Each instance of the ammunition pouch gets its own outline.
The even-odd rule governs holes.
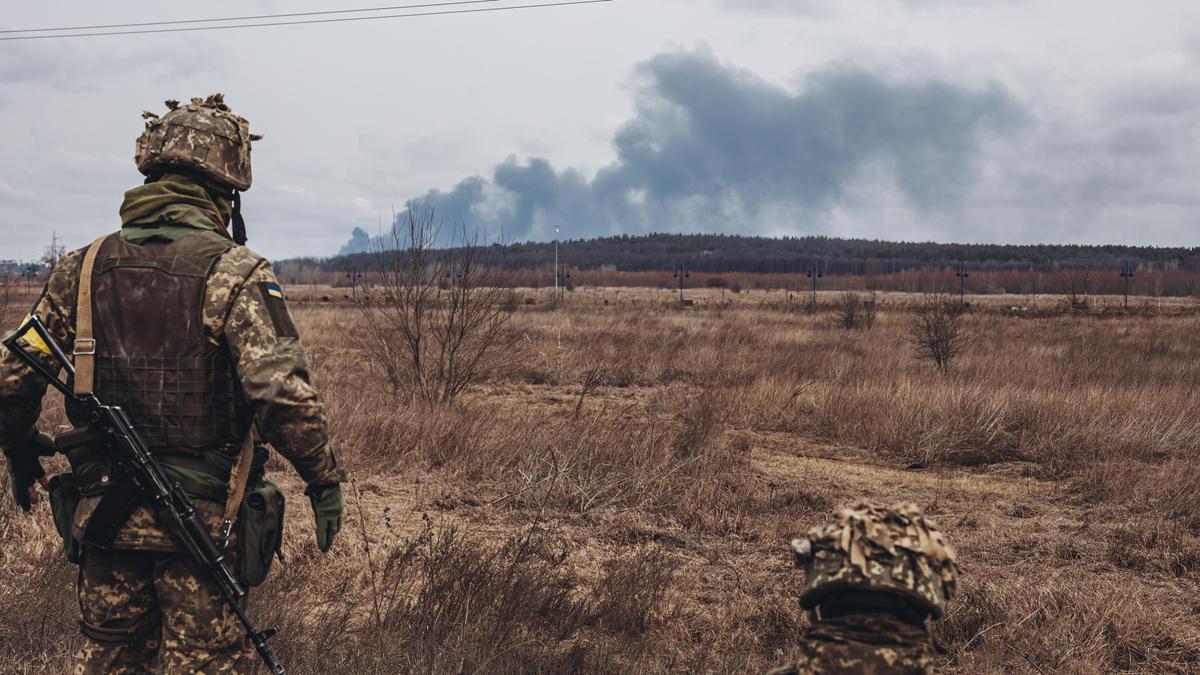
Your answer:
[[[55,476],[48,482],[49,501],[56,528],[63,541],[64,552],[68,560],[74,564],[79,564],[82,557],[82,545],[74,536],[73,529],[75,513],[81,497],[80,492],[77,488],[74,474],[67,473]]]
[[[268,481],[263,481],[247,491],[246,495],[238,511],[236,535],[237,550],[235,560],[239,579],[248,586],[257,586],[266,580],[275,557],[282,559],[281,549],[285,507],[284,495],[276,485]]]

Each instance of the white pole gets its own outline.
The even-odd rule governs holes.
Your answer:
[[[558,239],[559,231],[559,227],[556,226],[555,253],[555,265],[554,269],[555,287],[555,303],[557,303],[559,299],[559,254],[558,247],[559,243]]]

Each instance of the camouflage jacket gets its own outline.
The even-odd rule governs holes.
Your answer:
[[[234,246],[219,259],[207,281],[203,315],[206,331],[213,339],[225,339],[235,363],[242,390],[253,408],[261,437],[287,459],[307,484],[326,485],[340,483],[343,477],[332,451],[319,397],[310,380],[304,351],[299,338],[279,335],[261,288],[278,282],[267,261],[244,246]],[[0,348],[0,447],[18,446],[33,433],[48,385],[13,355]],[[73,342],[78,275],[84,250],[66,254],[53,270],[47,284],[32,310],[39,315],[57,340],[69,347]],[[171,539],[154,524],[154,516],[144,507],[136,511],[116,540],[115,547],[173,551]],[[227,236],[222,227],[200,228],[172,223],[156,231],[165,236]],[[76,535],[80,533],[100,497],[84,498],[75,514]],[[215,526],[225,505],[198,500],[197,509]],[[128,227],[120,233],[126,238],[155,234],[155,229],[143,227],[131,233]],[[217,465],[215,481],[227,480],[232,461],[225,466]]]
[[[769,675],[925,675],[934,673],[934,654],[927,630],[885,614],[860,614],[819,621],[806,633],[797,649],[794,661],[790,664],[770,671]]]

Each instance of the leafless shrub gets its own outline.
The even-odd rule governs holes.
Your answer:
[[[9,325],[9,313],[15,303],[15,299],[18,283],[14,277],[5,273],[0,273],[0,334],[13,327]]]
[[[848,291],[841,295],[835,309],[836,322],[839,327],[849,330],[860,329],[870,329],[874,324],[876,312],[875,293],[871,294],[869,298],[863,298],[859,293]]]
[[[927,296],[915,310],[910,321],[909,338],[921,357],[933,361],[939,370],[946,370],[951,363],[967,346],[967,335],[961,323],[962,314],[953,301],[944,296]]]
[[[435,403],[449,402],[469,387],[486,377],[494,366],[497,347],[510,316],[510,294],[497,287],[496,269],[488,265],[477,238],[463,231],[461,244],[453,252],[435,249],[441,229],[432,210],[420,210],[415,203],[408,206],[403,224],[391,228],[389,245],[380,245],[374,256],[377,287],[371,302],[361,303],[364,351],[368,357],[380,366],[394,395]]]
[[[583,374],[579,396],[576,404],[574,414],[577,419],[581,414],[586,396],[598,388],[603,382],[607,374],[606,369],[602,364],[592,364]]]
[[[1090,287],[1090,273],[1086,271],[1081,272],[1069,273],[1066,278],[1067,292],[1067,300],[1069,307],[1072,311],[1079,311],[1086,312],[1088,309],[1088,300],[1087,298]]]

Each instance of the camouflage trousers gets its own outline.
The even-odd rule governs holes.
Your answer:
[[[818,622],[806,633],[796,652],[795,660],[789,665],[770,671],[769,675],[929,675],[934,674],[934,654],[927,630],[885,614],[872,615],[850,615]]]
[[[182,556],[175,553],[128,550],[103,550],[88,546],[81,565],[78,591],[83,633],[88,639],[79,657],[74,673],[81,675],[108,673],[238,673],[252,671],[253,651],[247,648],[241,627],[232,611],[223,604],[218,590],[211,583],[198,579]]]

